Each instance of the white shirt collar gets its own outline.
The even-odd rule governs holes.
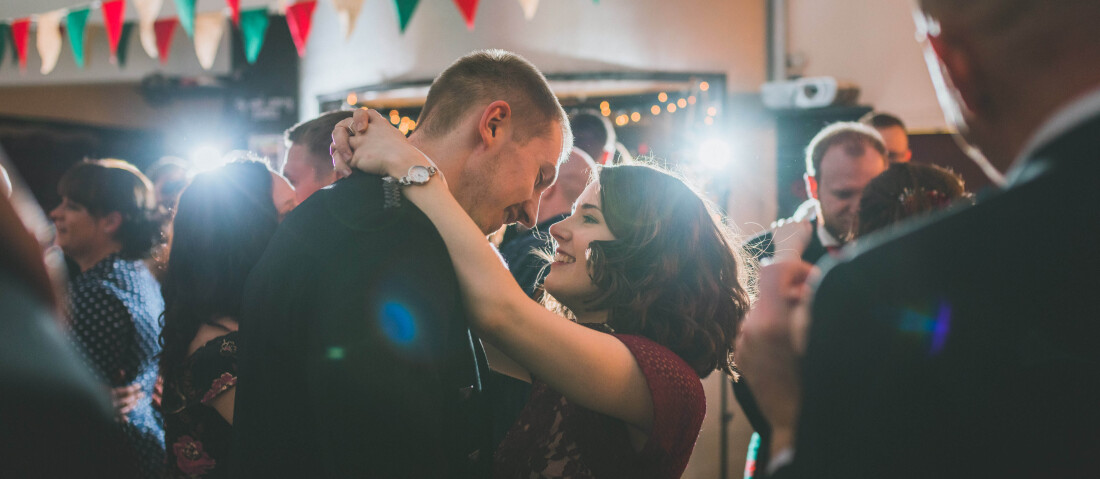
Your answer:
[[[1100,113],[1100,86],[1079,97],[1057,111],[1048,118],[1025,145],[1011,167],[1007,176],[1011,178],[1027,159],[1034,155],[1039,149],[1096,115]]]
[[[818,237],[822,245],[827,248],[834,247],[840,247],[845,244],[829,233],[825,226],[823,221],[820,218],[816,223],[816,228]]]

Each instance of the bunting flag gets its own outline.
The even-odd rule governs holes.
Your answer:
[[[460,11],[466,21],[466,25],[469,30],[473,30],[479,0],[454,0],[454,2]]]
[[[157,57],[162,65],[167,64],[168,59],[175,29],[179,22],[177,18],[174,17],[155,21],[153,27],[155,37]]]
[[[138,12],[139,22],[139,35],[142,46],[147,55],[151,58],[157,58],[158,52],[158,48],[154,26],[163,3],[163,0],[132,0]]]
[[[344,34],[345,40],[349,39],[353,30],[364,0],[333,0],[334,5],[337,13],[338,19]]]
[[[263,45],[265,39],[266,31],[269,25],[269,16],[266,8],[255,8],[257,9],[246,10],[241,12],[240,28],[242,32],[245,53],[246,59],[249,64],[254,64]]]
[[[131,22],[123,23],[120,33],[118,46],[116,55],[113,57],[120,68],[125,66],[128,56],[128,52],[129,40],[132,34],[135,24]]]
[[[194,41],[196,54],[203,69],[210,70],[213,66],[223,33],[225,24],[223,13],[218,11],[195,15],[194,20]]]
[[[230,17],[232,21],[235,26],[240,27],[240,0],[226,0],[227,5],[230,10]]]
[[[3,60],[7,50],[7,40],[11,35],[11,31],[10,26],[6,23],[0,23],[0,66],[2,66]]]
[[[102,3],[101,7],[108,39],[111,55],[113,59],[117,59],[117,51],[121,38],[122,27],[125,4],[125,0],[110,0]]]
[[[286,15],[288,26],[298,53],[300,57],[304,57],[308,37],[310,33],[313,13],[316,6],[316,0],[310,0],[296,3],[287,8]]]
[[[85,64],[85,50],[84,46],[85,38],[85,28],[87,19],[90,13],[90,8],[85,7],[78,9],[69,11],[66,20],[66,29],[76,65],[80,68],[83,68]]]
[[[395,6],[397,10],[400,30],[403,34],[420,0],[394,0]]]
[[[11,24],[11,30],[12,38],[21,71],[25,71],[26,67],[27,51],[27,46],[29,34],[30,18],[15,19]]]
[[[62,46],[62,40],[60,26],[61,19],[65,12],[64,10],[57,10],[36,15],[36,46],[42,61],[40,70],[43,75],[50,73],[56,66]]]
[[[175,3],[178,15],[179,22],[189,37],[194,37],[195,10],[195,0],[175,0]]]
[[[539,0],[518,0],[523,10],[524,14],[526,20],[531,20],[535,16],[537,9],[539,5]]]

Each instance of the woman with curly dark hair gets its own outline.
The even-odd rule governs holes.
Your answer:
[[[164,305],[155,279],[142,261],[161,238],[160,222],[156,214],[152,185],[133,165],[121,160],[97,160],[77,163],[62,176],[58,188],[63,202],[49,213],[56,230],[56,243],[80,271],[72,275],[69,292],[70,335],[82,359],[106,386],[115,389],[137,384],[144,398],[121,413],[120,423],[143,477],[159,473],[164,453],[162,420],[150,403],[157,378],[155,357],[159,350],[157,339],[160,330],[158,320]]]
[[[681,180],[655,167],[636,165],[604,167],[576,201],[572,215],[549,228],[557,248],[543,287],[576,321],[569,321],[526,297],[478,228],[449,192],[444,179],[425,156],[406,142],[377,112],[371,111],[368,132],[349,137],[355,156],[348,159],[358,169],[404,179],[403,193],[433,221],[446,244],[460,282],[473,327],[487,345],[491,368],[533,383],[531,400],[496,452],[494,470],[497,477],[680,477],[692,451],[706,410],[701,378],[716,370],[732,373],[729,359],[738,327],[751,303],[744,284],[745,270],[735,246],[709,204]]]
[[[162,406],[165,416],[168,477],[215,477],[228,475],[236,378],[237,324],[244,284],[249,273],[264,251],[282,216],[295,206],[294,192],[287,181],[259,161],[235,161],[209,172],[197,175],[181,195],[175,216],[173,245],[162,286],[165,304],[160,371],[165,380]]]

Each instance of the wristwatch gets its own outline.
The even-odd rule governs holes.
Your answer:
[[[410,167],[406,175],[398,179],[397,178],[397,183],[403,186],[418,185],[426,184],[438,171],[435,166],[413,165],[415,166]]]

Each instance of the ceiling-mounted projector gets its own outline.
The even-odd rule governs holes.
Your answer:
[[[831,77],[808,77],[791,80],[765,83],[762,87],[762,100],[766,107],[773,109],[789,109],[796,108],[803,109],[824,107],[834,105],[853,105],[859,97],[859,88],[852,84],[842,83]]]

